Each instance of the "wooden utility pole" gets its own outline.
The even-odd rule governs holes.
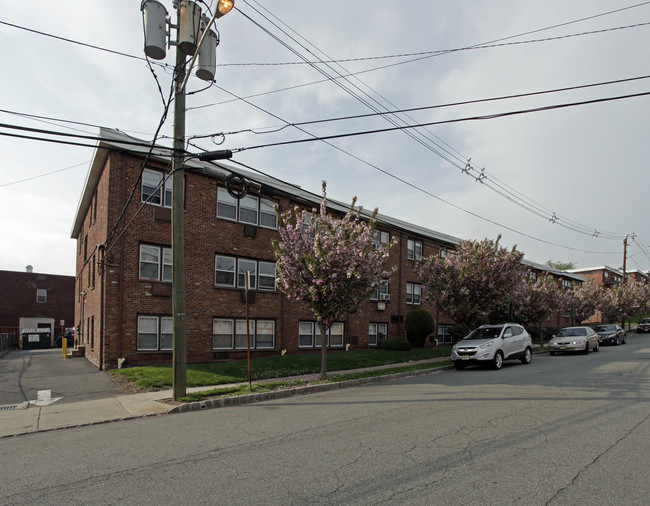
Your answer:
[[[186,71],[186,56],[177,45],[176,52],[174,111],[174,132],[172,170],[172,300],[173,322],[173,372],[172,397],[174,401],[186,395],[186,311],[185,288],[184,233],[184,174],[183,170],[185,143],[185,90],[183,85]]]

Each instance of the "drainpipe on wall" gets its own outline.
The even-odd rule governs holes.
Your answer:
[[[103,244],[99,246],[100,258],[99,268],[100,284],[100,310],[99,333],[99,370],[105,370],[104,365],[104,305],[105,273],[105,266],[104,261],[105,247]]]

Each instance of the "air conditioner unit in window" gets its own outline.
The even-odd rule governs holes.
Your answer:
[[[390,299],[390,294],[380,294],[379,296],[379,300],[384,301],[389,301]]]

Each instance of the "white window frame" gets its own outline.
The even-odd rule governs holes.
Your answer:
[[[263,291],[276,291],[276,284],[277,270],[276,263],[272,262],[258,261],[258,290]],[[271,268],[273,272],[272,276],[267,272],[262,272]],[[271,287],[267,287],[266,285],[271,278],[272,280]],[[264,286],[262,280],[267,280]]]
[[[215,255],[215,275],[214,282],[215,286],[220,287],[229,287],[234,288],[236,283],[237,275],[237,258],[223,255]],[[226,272],[232,274],[232,283],[219,283],[217,280],[217,273]],[[218,264],[219,259],[226,259],[232,262],[232,269],[218,269],[219,265]]]
[[[321,347],[320,326],[315,322],[307,321],[299,321],[299,349],[312,349]],[[343,348],[345,343],[345,328],[343,322],[334,322],[327,331],[326,335],[328,348]],[[309,344],[302,344],[301,342],[303,337],[309,338]]]
[[[373,250],[378,250],[380,244],[386,245],[390,243],[390,233],[385,231],[375,230],[371,246]]]
[[[162,247],[145,244],[140,244],[139,259],[139,271],[138,276],[140,280],[171,282],[172,280],[172,274],[171,269],[172,265],[171,248]],[[156,265],[156,274],[152,277],[143,277],[143,263],[147,265]],[[156,257],[156,261],[143,261],[143,252]]]
[[[437,328],[437,333],[438,345],[445,344],[451,344],[453,340],[452,336],[450,335],[449,331],[453,325],[445,324],[439,324]]]
[[[217,217],[223,219],[231,221],[237,221],[238,211],[238,206],[237,199],[231,196],[225,188],[219,187],[217,193]],[[231,213],[225,213],[224,210],[228,210],[232,211],[232,216],[228,215]]]
[[[250,284],[249,289],[253,290],[257,290],[257,276],[258,262],[255,260],[246,259],[242,258],[237,258],[237,287],[243,289],[245,288],[246,278],[245,273],[250,271]],[[250,264],[247,267],[246,266],[246,264]],[[248,267],[253,267],[252,268],[246,268]]]
[[[369,325],[369,332],[368,343],[370,347],[376,347],[379,340],[385,340],[387,339],[388,324],[380,322],[370,322]],[[382,333],[384,337],[381,339],[379,337]]]
[[[370,301],[380,301],[381,299],[380,295],[384,294],[385,295],[389,295],[389,279],[382,279],[376,287],[370,297]]]
[[[272,201],[267,199],[260,199],[260,214],[259,223],[261,227],[266,228],[273,229],[277,229],[277,216],[275,210],[274,205]],[[266,223],[270,218],[273,224]]]
[[[438,254],[441,259],[447,258],[446,257],[448,253],[448,250],[445,248],[440,248]]]
[[[259,226],[264,228],[277,230],[277,218],[272,200],[261,198],[256,196],[248,195],[241,199],[237,199],[228,193],[227,188],[219,187],[217,191],[217,218],[237,222]],[[249,214],[255,211],[255,219],[243,217],[247,210]]]
[[[136,345],[138,351],[171,351],[173,347],[172,339],[169,337],[173,335],[173,317],[167,316],[139,315],[137,323],[137,341]],[[155,346],[151,347],[141,346],[141,336],[145,334],[151,336],[155,336]],[[151,327],[152,322],[155,327],[155,333],[152,328],[145,329],[148,331],[144,333],[143,322],[149,322]]]
[[[212,350],[218,350],[237,351],[247,349],[246,336],[246,319],[220,318],[213,318]],[[249,319],[250,345],[251,349],[264,350],[275,349],[276,344],[275,335],[275,320],[267,319]],[[217,335],[221,340],[218,346],[216,342]],[[258,336],[264,336],[261,340]]]
[[[415,305],[421,305],[422,285],[414,283],[406,283],[406,304]]]
[[[141,180],[141,201],[162,207],[171,208],[172,202],[172,178],[167,176],[164,172],[148,169],[144,169]],[[145,194],[145,187],[152,189],[146,196]],[[154,195],[150,199],[149,195]],[[164,179],[164,185],[162,182]],[[154,180],[156,181],[154,185]]]
[[[421,261],[423,253],[423,245],[422,241],[413,240],[408,238],[407,243],[407,259],[410,260]]]
[[[230,350],[234,349],[234,334],[235,324],[233,319],[215,318],[213,320],[212,343],[212,350]],[[227,331],[229,326],[230,341],[230,345],[221,346],[217,346],[215,343],[216,336],[226,336],[228,335]],[[214,332],[217,330],[221,331],[218,333]]]
[[[39,303],[47,303],[47,289],[43,288],[37,288],[36,295],[36,302]]]
[[[257,226],[259,222],[259,198],[250,195],[246,195],[246,196],[238,200],[238,205],[239,209],[238,218],[239,222],[253,225]],[[255,216],[254,219],[248,218],[244,218],[243,215],[245,213],[254,213]],[[251,205],[254,201],[254,207]]]

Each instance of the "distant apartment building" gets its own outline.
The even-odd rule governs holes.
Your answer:
[[[32,266],[27,266],[25,272],[0,270],[0,334],[14,334],[16,338],[24,333],[49,332],[52,346],[55,342],[57,337],[68,327],[74,327],[74,307],[75,277],[34,272]]]

